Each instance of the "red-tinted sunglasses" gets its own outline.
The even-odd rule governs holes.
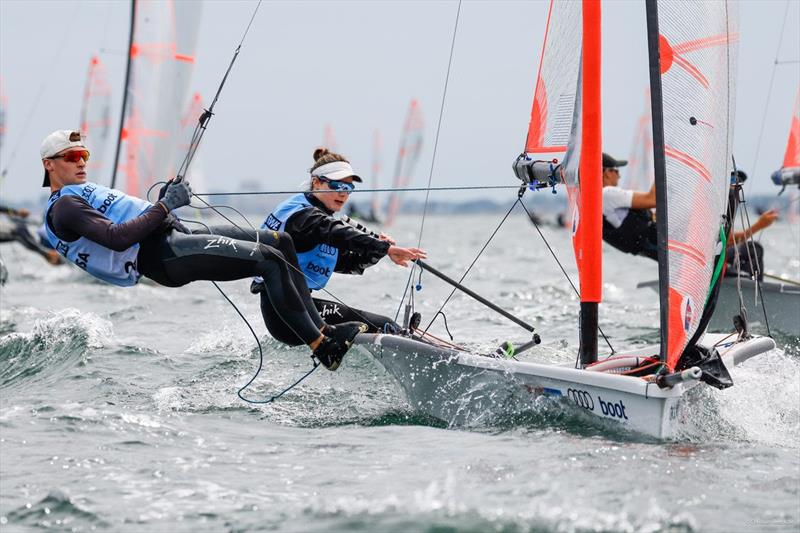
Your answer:
[[[85,162],[89,161],[90,156],[90,152],[87,150],[74,150],[64,154],[53,156],[48,159],[54,159],[61,158],[70,163],[77,163],[81,158]]]

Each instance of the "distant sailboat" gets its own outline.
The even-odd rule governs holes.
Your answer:
[[[324,128],[323,137],[323,147],[327,148],[330,152],[338,152],[338,146],[333,128],[330,124],[325,124]]]
[[[129,57],[128,77],[123,114],[123,123],[120,129],[118,155],[124,149],[125,160],[114,167],[113,186],[118,172],[124,175],[124,191],[143,198],[154,183],[175,177],[179,164],[177,147],[181,140],[181,119],[189,101],[191,77],[195,60],[195,51],[202,9],[202,3],[171,0],[135,0],[132,4],[132,21]]]
[[[674,435],[683,416],[690,416],[685,392],[703,382],[722,389],[733,384],[725,365],[731,366],[775,347],[773,339],[747,336],[704,334],[708,318],[714,307],[726,237],[736,50],[738,36],[735,3],[687,3],[647,0],[647,10],[657,191],[658,196],[661,345],[599,358],[597,342],[598,306],[602,298],[600,3],[593,0],[551,3],[525,150],[515,163],[515,173],[529,187],[548,186],[555,177],[566,184],[572,215],[573,245],[580,278],[579,365],[556,365],[519,361],[477,354],[432,339],[409,322],[409,335],[359,335],[356,345],[373,355],[402,386],[413,408],[452,423],[493,413],[520,412],[542,395],[570,402],[592,415],[633,430],[658,437]],[[534,328],[504,314],[530,331]],[[447,278],[425,265],[434,275]]]
[[[112,127],[110,114],[111,102],[111,87],[108,81],[107,71],[98,56],[93,56],[90,61],[84,92],[80,118],[80,131],[92,156],[87,164],[90,175],[95,176],[104,169],[106,151]]]
[[[415,99],[411,101],[404,125],[396,161],[391,193],[388,201],[384,225],[388,226],[392,224],[395,219],[400,207],[402,192],[396,189],[407,188],[413,177],[414,171],[420,156],[423,144],[424,122],[419,102]]]
[[[652,157],[653,148],[652,143],[652,127],[650,105],[650,93],[649,88],[645,93],[645,109],[637,121],[636,128],[626,171],[619,184],[621,188],[639,191],[645,191],[649,189],[654,181],[654,167]]]
[[[792,115],[788,140],[783,162],[780,169],[776,171],[772,174],[772,179],[775,184],[783,186],[784,188],[788,185],[797,185],[800,189],[800,88],[798,91]]]

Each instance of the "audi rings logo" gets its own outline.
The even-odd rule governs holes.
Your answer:
[[[567,392],[567,396],[575,403],[579,406],[592,411],[594,410],[594,402],[591,394],[583,390],[569,388]]]

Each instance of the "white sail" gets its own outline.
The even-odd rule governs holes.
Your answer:
[[[732,160],[732,138],[735,74],[738,34],[736,4],[725,2],[687,2],[667,0],[658,2],[658,17],[663,116],[664,152],[666,163],[666,213],[657,213],[667,221],[668,305],[661,313],[668,313],[667,366],[673,369],[686,345],[696,332],[709,294],[715,256],[723,251],[725,237],[721,232],[726,211]]]
[[[169,0],[137,0],[135,13],[134,36],[130,52],[131,60],[131,75],[125,125],[121,137],[126,149],[126,155],[121,167],[125,175],[125,191],[142,197],[153,183],[174,177],[179,163],[175,155],[181,132],[181,118],[187,104],[202,4],[198,2],[188,2]]]

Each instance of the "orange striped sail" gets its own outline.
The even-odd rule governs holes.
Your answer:
[[[412,98],[404,125],[396,162],[392,188],[397,189],[407,187],[412,180],[415,168],[420,156],[423,144],[424,123],[420,106],[417,100]],[[387,212],[384,225],[388,226],[393,222],[399,210],[402,193],[396,190],[391,193],[388,201]]]
[[[175,177],[179,163],[176,156],[181,130],[181,119],[189,99],[189,89],[195,58],[195,50],[202,6],[199,2],[171,0],[138,0],[135,5],[134,35],[130,49],[131,77],[127,88],[128,94],[124,125],[119,139],[125,148],[125,159],[119,165],[125,177],[125,191],[136,196],[144,196],[153,183]]]
[[[660,69],[660,99],[653,89],[653,127],[663,131],[663,151],[656,155],[657,162],[663,154],[664,168],[656,172],[656,187],[666,200],[658,206],[659,245],[667,244],[659,253],[662,303],[662,354],[668,370],[673,371],[685,349],[703,334],[701,320],[711,292],[711,282],[718,254],[724,253],[724,217],[726,213],[732,163],[733,115],[735,107],[735,71],[738,35],[737,7],[735,2],[687,2],[663,0],[648,3],[648,11],[657,8],[658,46],[657,62]]]
[[[91,153],[91,157],[87,165],[93,179],[100,179],[95,174],[104,168],[105,154],[112,127],[110,114],[111,100],[111,87],[109,83],[105,67],[97,56],[93,56],[90,61],[84,92],[80,118],[80,127],[81,133]]]

